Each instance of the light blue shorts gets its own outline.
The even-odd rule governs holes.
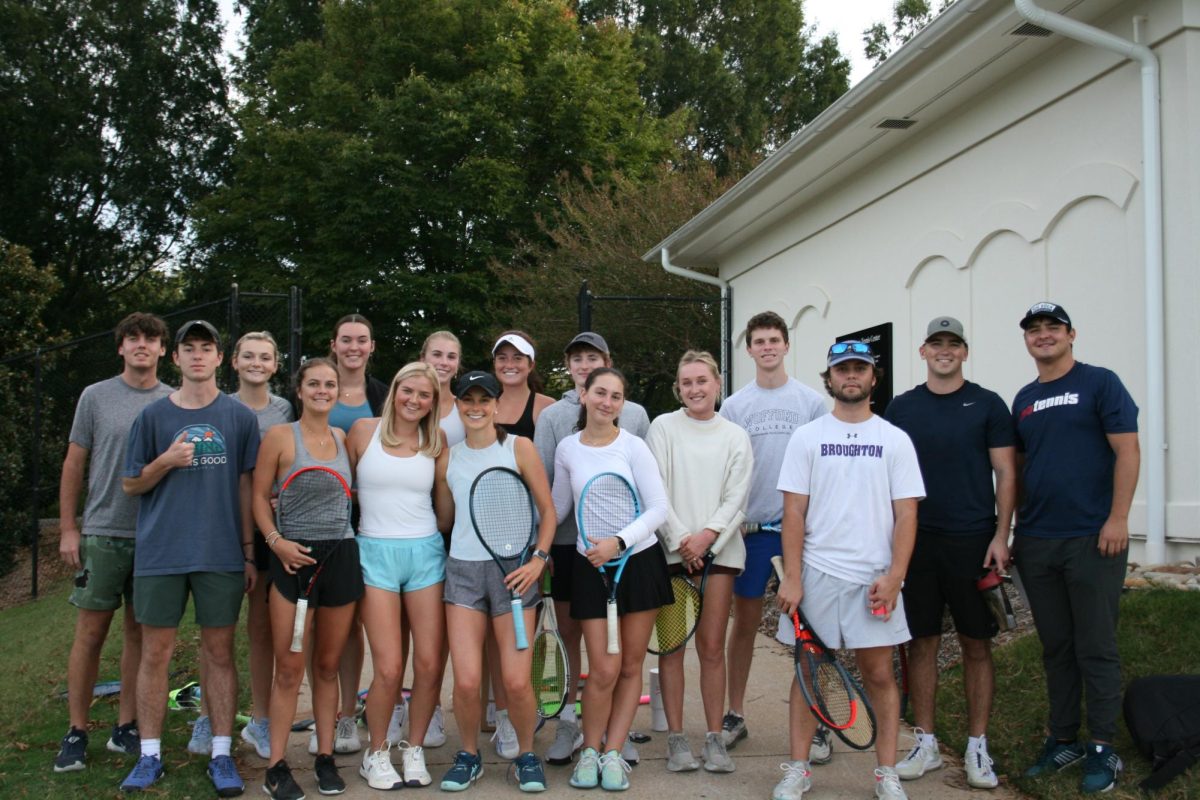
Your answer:
[[[396,593],[406,593],[416,591],[443,582],[445,577],[446,552],[441,534],[435,533],[426,537],[397,539],[361,536],[357,537],[364,582],[368,586]]]
[[[869,608],[869,586],[846,581],[806,565],[803,570],[803,586],[802,611],[813,631],[830,649],[860,649],[903,644],[911,639],[907,626],[902,594],[897,596],[897,606],[888,619],[872,615]],[[788,645],[795,644],[794,629],[790,620],[781,614],[777,640]]]

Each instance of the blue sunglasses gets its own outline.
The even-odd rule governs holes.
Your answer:
[[[856,341],[849,341],[845,342],[838,342],[831,346],[829,350],[829,355],[840,355],[848,352],[850,353],[873,356],[870,346],[865,343]]]

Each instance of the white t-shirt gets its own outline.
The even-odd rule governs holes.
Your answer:
[[[876,415],[861,423],[845,423],[828,414],[796,430],[788,443],[777,486],[780,491],[809,496],[804,544],[804,563],[821,571],[850,582],[867,585],[873,581],[876,571],[890,567],[894,527],[893,500],[912,498],[921,499],[926,495],[915,450],[907,434]]]

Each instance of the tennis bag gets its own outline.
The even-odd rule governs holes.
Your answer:
[[[1126,688],[1123,707],[1126,724],[1137,749],[1152,762],[1152,773],[1138,785],[1144,790],[1156,790],[1165,786],[1200,759],[1200,675],[1159,675],[1136,678]]]

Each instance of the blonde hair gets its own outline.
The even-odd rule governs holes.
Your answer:
[[[424,358],[433,340],[438,339],[446,339],[452,341],[459,348],[460,356],[462,349],[461,341],[455,334],[446,330],[439,330],[428,335],[424,341],[420,349],[420,358]]]
[[[678,362],[675,381],[672,385],[672,393],[677,401],[682,402],[679,392],[679,373],[684,366],[695,363],[705,364],[719,384],[721,381],[720,368],[716,360],[708,351],[688,350],[683,355]]]
[[[437,458],[441,452],[442,446],[438,413],[440,406],[440,387],[437,374],[432,366],[419,361],[407,364],[398,371],[392,381],[381,412],[380,429],[380,441],[384,446],[394,447],[400,444],[399,438],[395,435],[393,427],[396,389],[401,382],[412,377],[424,377],[431,383],[433,394],[433,401],[430,409],[418,425],[421,441],[418,452],[431,458]]]
[[[279,347],[276,341],[270,332],[265,331],[254,331],[248,332],[240,337],[235,344],[232,357],[236,359],[244,343],[251,341],[263,341],[269,343],[275,352],[277,362],[279,358]]]

